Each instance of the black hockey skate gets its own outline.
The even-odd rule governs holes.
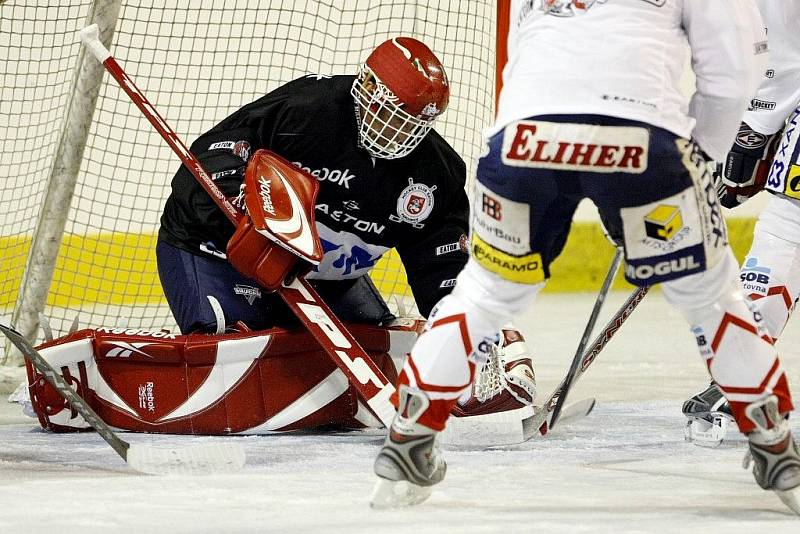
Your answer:
[[[762,401],[751,403],[745,410],[748,418],[755,423],[757,429],[747,434],[750,449],[745,458],[744,467],[749,468],[750,462],[754,461],[753,474],[757,483],[764,489],[774,491],[787,506],[800,516],[800,504],[797,499],[800,495],[800,452],[789,429],[788,419],[778,412],[778,401],[776,396],[772,395]]]
[[[685,439],[700,446],[715,447],[722,442],[731,426],[735,424],[729,404],[713,380],[708,388],[684,402],[681,410],[687,418],[684,430]]]
[[[374,508],[387,508],[409,506],[423,502],[430,496],[433,486],[445,478],[446,466],[437,442],[440,433],[417,423],[421,415],[428,409],[430,402],[426,394],[416,389],[400,385],[398,412],[391,425],[387,438],[374,464],[374,470],[379,479],[375,486],[370,504]]]

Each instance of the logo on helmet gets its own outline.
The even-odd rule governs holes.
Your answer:
[[[421,114],[430,117],[436,116],[440,113],[440,109],[436,105],[434,102],[430,102],[422,109]]]
[[[403,106],[403,102],[384,84],[378,80],[376,80],[377,82],[375,86],[373,99],[378,101],[385,100],[399,106]]]
[[[420,62],[419,58],[414,58],[412,62],[414,66],[425,78],[429,80],[431,79],[429,75],[423,66],[421,60]]]

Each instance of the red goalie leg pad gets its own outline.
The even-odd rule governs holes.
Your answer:
[[[204,334],[179,335],[166,332],[116,328],[82,330],[39,346],[38,350],[62,375],[107,424],[126,430],[157,433],[218,435],[236,433],[259,434],[335,425],[351,428],[359,425],[356,390],[305,330],[268,329],[211,336]],[[90,426],[29,366],[30,395],[42,427],[57,432],[88,430]],[[348,326],[367,353],[390,379],[396,377],[392,341],[405,349],[417,332],[413,327],[382,327],[362,325]]]

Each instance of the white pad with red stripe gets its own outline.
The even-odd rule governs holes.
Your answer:
[[[744,416],[743,409],[746,404],[763,398],[774,393],[783,400],[783,406],[790,405],[784,373],[771,339],[760,320],[754,315],[751,304],[745,297],[737,280],[738,265],[730,249],[722,260],[708,271],[663,284],[665,297],[682,312],[691,325],[701,354],[705,359],[710,373],[731,404],[734,415],[741,429],[746,432],[753,425]]]
[[[767,329],[773,338],[778,338],[795,306],[800,290],[800,202],[777,196],[771,195],[756,225],[753,243],[741,270],[740,277],[745,292],[754,302],[757,310],[762,316]]]

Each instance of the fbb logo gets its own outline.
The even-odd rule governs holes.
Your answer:
[[[490,196],[483,192],[482,199],[482,210],[490,217],[498,221],[502,221],[502,206],[500,202],[496,199]]]

